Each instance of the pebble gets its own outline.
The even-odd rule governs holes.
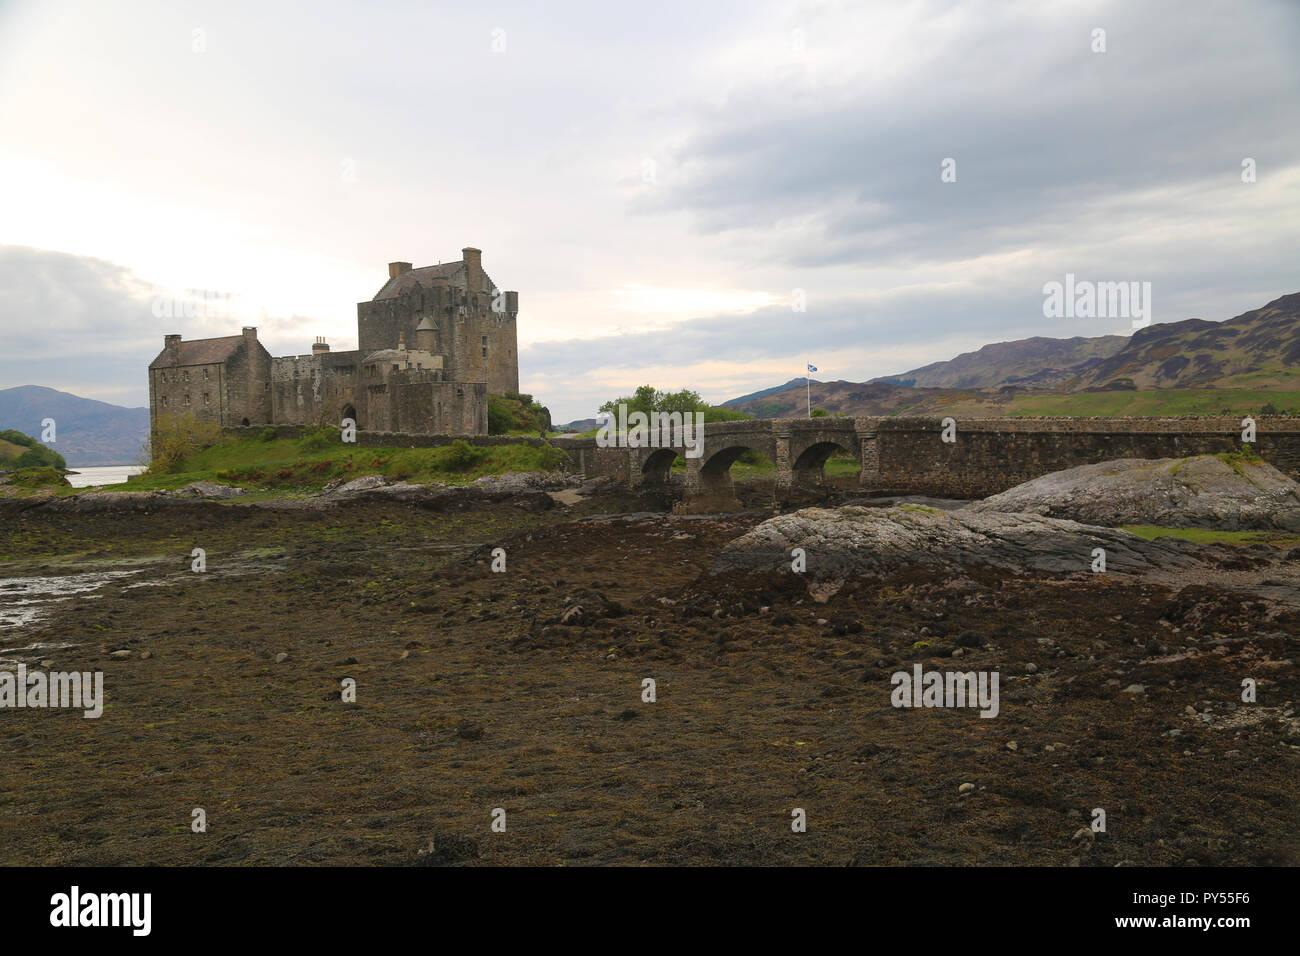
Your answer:
[[[1073,833],[1072,842],[1078,842],[1086,840],[1090,843],[1095,841],[1095,834],[1090,827],[1081,827]]]
[[[1037,673],[1038,667],[1035,663],[1030,662],[1025,665],[1025,671],[1030,674]]]
[[[141,652],[140,657],[143,660],[148,660],[153,656],[151,651],[147,650]]]
[[[1146,687],[1141,684],[1134,683],[1123,689],[1123,693],[1134,694],[1144,694],[1146,691]]]
[[[967,782],[961,784],[959,787],[959,794],[963,795],[971,793],[975,790],[975,784]]]
[[[285,652],[280,652],[274,659],[275,663],[282,663],[288,658],[288,654]]]
[[[1006,748],[1014,752],[1018,750],[1018,743],[1015,741],[1011,741],[1006,744]]]
[[[109,656],[116,659],[126,659],[132,657],[132,652],[128,649],[121,649],[117,650],[111,651]]]

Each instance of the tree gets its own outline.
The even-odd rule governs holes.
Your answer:
[[[221,426],[215,422],[199,420],[191,410],[160,415],[143,454],[147,456],[148,470],[154,474],[164,474],[178,471],[187,458],[222,440]]]

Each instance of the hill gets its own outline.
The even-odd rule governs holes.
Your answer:
[[[61,470],[67,466],[62,456],[43,445],[30,436],[13,429],[0,431],[0,470],[14,470],[44,466]]]
[[[994,388],[1005,385],[1022,385],[1036,387],[1052,387],[1074,378],[1083,370],[1118,353],[1129,340],[1124,336],[1111,335],[1093,338],[1077,337],[1066,339],[1039,337],[987,345],[973,352],[964,353],[949,361],[935,363],[894,376],[883,377],[872,381],[908,386],[947,388]]]
[[[1038,337],[989,345],[952,359],[865,383],[841,381],[811,383],[812,403],[834,414],[871,416],[947,414],[972,417],[1015,415],[1155,415],[1256,413],[1270,404],[1277,410],[1300,408],[1300,292],[1277,298],[1263,307],[1222,322],[1193,319],[1151,326],[1128,336],[1056,339]],[[761,418],[806,415],[803,379],[798,379],[723,403]]]
[[[149,417],[147,408],[127,408],[85,398],[43,386],[25,385],[0,390],[0,430],[13,429],[39,438],[42,432],[42,419],[53,418],[56,423],[56,440],[48,446],[63,456],[70,468],[133,463],[148,435]]]
[[[1118,380],[1129,380],[1138,388],[1229,388],[1300,389],[1300,292],[1281,297],[1260,308],[1219,323],[1192,318],[1181,322],[1155,325],[1135,332],[1124,347],[1110,357],[1080,370],[1074,389],[1102,386]]]

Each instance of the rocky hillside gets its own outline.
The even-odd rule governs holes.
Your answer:
[[[1101,386],[1120,380],[1142,389],[1213,387],[1295,388],[1300,380],[1300,292],[1276,299],[1263,307],[1220,323],[1197,319],[1154,325],[1134,333],[1125,346],[1109,358],[1079,370],[1078,378],[1069,386],[1074,389]]]

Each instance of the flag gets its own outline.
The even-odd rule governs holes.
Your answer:
[[[807,368],[808,373],[814,373],[818,371],[817,367],[816,367],[808,363]]]

